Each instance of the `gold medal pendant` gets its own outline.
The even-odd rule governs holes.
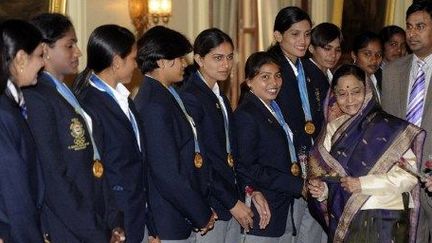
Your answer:
[[[293,162],[290,169],[292,174],[295,176],[299,176],[301,174],[301,170],[300,167],[297,162]]]
[[[231,153],[228,153],[227,157],[227,161],[228,165],[232,168],[234,165],[234,161],[233,157]]]
[[[195,167],[199,169],[200,168],[202,167],[203,163],[203,159],[200,153],[198,152],[196,152],[194,158],[194,163]]]
[[[305,125],[304,129],[307,134],[311,135],[315,132],[315,128],[316,129],[314,124],[310,121],[307,121],[305,124]]]
[[[93,163],[92,169],[93,175],[97,178],[101,178],[103,176],[104,170],[102,162],[99,160],[94,160]]]

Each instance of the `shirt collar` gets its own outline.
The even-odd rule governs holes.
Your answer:
[[[7,83],[7,87],[10,93],[17,104],[20,104],[21,101],[20,96],[18,92],[19,92],[15,85],[11,82],[13,81],[8,80]]]
[[[213,87],[211,87],[212,92],[216,95],[219,96],[220,96],[220,88],[217,82],[216,81]],[[203,76],[199,71],[197,71],[198,75],[204,83],[208,86],[208,84],[204,77]]]
[[[93,75],[95,75],[103,82],[105,83],[117,100],[127,100],[130,94],[130,92],[122,83],[118,83],[116,87],[114,88],[109,85],[99,76],[95,74]],[[101,91],[105,91],[98,87],[92,82],[90,80],[90,84],[94,87]]]

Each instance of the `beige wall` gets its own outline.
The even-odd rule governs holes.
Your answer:
[[[99,26],[105,24],[117,24],[125,27],[135,32],[134,28],[129,18],[128,5],[128,0],[68,0],[67,5],[67,13],[72,20],[75,26],[80,47],[83,52],[83,56],[80,67],[82,69],[85,64],[85,47],[89,36],[94,29]],[[173,14],[167,26],[183,33],[192,41],[200,31],[208,27],[209,22],[208,19],[208,0],[173,0]]]

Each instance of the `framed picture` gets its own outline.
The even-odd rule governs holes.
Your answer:
[[[66,0],[15,0],[11,1],[0,1],[0,22],[12,18],[25,19],[27,20],[41,13],[48,12],[55,12],[65,14],[66,10]]]

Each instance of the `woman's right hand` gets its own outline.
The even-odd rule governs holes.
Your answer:
[[[253,221],[252,217],[254,216],[252,210],[239,200],[238,200],[234,207],[230,210],[230,212],[233,216],[239,223],[244,229],[246,233],[247,231],[248,233],[249,229],[253,227]]]
[[[206,233],[212,229],[213,229],[215,222],[218,218],[218,217],[215,211],[213,210],[212,209],[212,214],[209,220],[209,221],[205,227],[201,229],[200,230],[201,235],[205,235]]]
[[[325,187],[324,182],[318,179],[310,179],[308,182],[308,189],[313,198],[320,198],[323,194],[325,190]]]
[[[432,192],[432,176],[430,176],[426,178],[425,182],[425,186],[429,192]]]
[[[151,243],[161,243],[161,241],[159,237],[157,237],[149,236],[148,238],[148,242]]]

